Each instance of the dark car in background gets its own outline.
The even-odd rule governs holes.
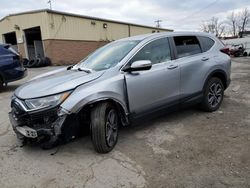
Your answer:
[[[21,79],[27,75],[27,71],[23,66],[18,53],[7,44],[0,44],[0,86],[1,88],[4,84],[6,85],[10,82],[15,81]]]

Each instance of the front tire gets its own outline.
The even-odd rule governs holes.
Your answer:
[[[220,106],[223,100],[224,92],[224,87],[222,82],[219,78],[215,77],[212,77],[207,83],[207,84],[204,91],[203,98],[201,105],[203,110],[205,111],[212,112],[217,110]]]
[[[98,153],[107,153],[111,151],[115,146],[117,142],[118,138],[118,131],[119,119],[117,111],[115,107],[111,104],[107,102],[103,102],[105,103],[100,103],[98,104],[92,109],[91,114],[91,128],[92,142],[95,149]]]

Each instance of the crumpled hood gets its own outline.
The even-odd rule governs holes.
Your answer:
[[[95,72],[91,73],[87,73],[83,71],[73,70],[68,70],[65,68],[43,74],[42,76],[38,76],[16,89],[15,94],[18,98],[25,99],[35,98],[40,97],[56,94],[62,92],[76,88],[78,86],[83,84],[94,80],[100,77],[104,72],[104,71]]]

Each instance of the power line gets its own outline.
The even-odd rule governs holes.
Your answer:
[[[160,28],[161,27],[160,22],[162,22],[162,20],[158,20],[154,21],[156,22],[156,27]]]
[[[198,14],[203,11],[209,8],[220,1],[221,0],[217,0],[213,1],[212,3],[210,3],[204,7],[203,7],[199,10],[195,11],[192,13],[182,18],[175,20],[176,21],[184,20],[197,14]],[[166,21],[168,20],[163,20]]]
[[[180,19],[183,20],[195,15],[196,14],[197,14],[205,10],[206,9],[207,9],[220,1],[221,0],[216,0],[214,1],[201,9],[197,11],[196,11],[189,15],[184,17],[185,18]]]
[[[50,0],[47,2],[50,6],[51,11],[52,9],[52,1]]]

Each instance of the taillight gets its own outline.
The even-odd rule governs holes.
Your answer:
[[[230,56],[230,52],[229,48],[225,48],[227,47],[220,49],[221,52],[226,54]]]

